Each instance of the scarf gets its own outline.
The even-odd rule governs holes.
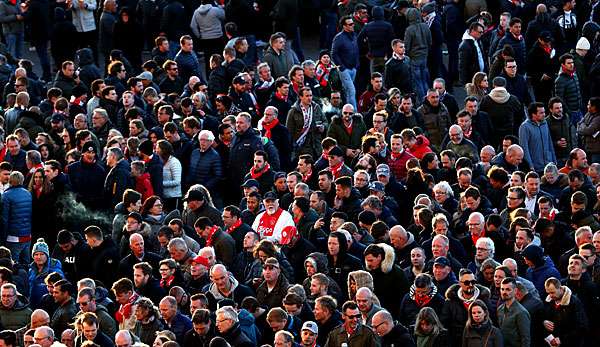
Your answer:
[[[471,137],[473,128],[471,126],[468,131],[464,131],[463,129],[463,132],[464,136],[470,139]]]
[[[251,178],[256,180],[257,179],[259,178],[266,172],[270,169],[270,165],[267,163],[264,168],[260,172],[256,172],[256,170],[254,166],[250,169]]]
[[[429,295],[425,294],[426,295],[415,295],[415,297],[414,299],[416,304],[419,308],[423,307],[429,303],[432,299],[433,298]]]
[[[210,228],[209,233],[207,237],[206,244],[206,246],[210,247],[213,246],[214,239],[213,241],[213,239],[215,234],[219,229],[218,225],[215,225]]]
[[[400,160],[404,153],[404,151],[402,151],[398,153],[392,152],[390,152],[391,159],[395,161],[396,160]]]
[[[429,26],[427,27],[431,27],[431,26],[436,16],[436,14],[437,13],[433,12],[424,17],[424,19],[425,23]]]
[[[306,183],[308,182],[312,175],[312,169],[310,172],[305,175],[302,175],[302,181]]]
[[[398,60],[404,60],[405,56],[401,56],[394,52],[392,55],[392,58]]]
[[[239,228],[242,224],[242,219],[240,218],[238,218],[238,220],[226,230],[228,234],[231,234],[235,229]]]
[[[275,93],[275,97],[280,100],[287,102],[288,98],[289,95],[285,96],[280,93],[281,92],[276,91]]]
[[[365,24],[368,22],[368,18],[367,17],[363,18],[357,17],[359,16],[354,15],[353,17],[353,21],[354,20],[360,23]]]
[[[561,66],[561,72],[568,75],[569,77],[573,78],[575,73],[575,69],[574,68],[572,72],[570,72],[564,69],[565,68]]]
[[[339,175],[344,164],[343,162],[342,162],[337,165],[333,167],[330,167],[330,171],[331,171],[335,179],[339,178]]]
[[[459,299],[460,299],[467,310],[471,303],[472,303],[479,298],[477,297],[480,295],[480,291],[478,287],[476,285],[474,288],[474,292],[473,296],[469,299],[465,299],[463,296],[462,292],[462,288],[457,291],[457,295]]]
[[[264,136],[270,139],[272,134],[271,131],[279,122],[278,118],[275,118],[273,121],[267,124],[263,119],[262,124],[261,122],[262,126],[265,131],[265,132]]]
[[[316,77],[322,87],[326,87],[328,85],[328,81],[330,76],[330,70],[328,67],[321,63],[320,62],[317,66],[316,71]]]
[[[350,134],[351,136],[353,127],[353,122],[351,118],[350,124],[349,126],[345,126],[347,125],[343,122],[342,122],[344,126],[345,130],[349,136]]]
[[[549,45],[547,46],[542,46],[542,48],[546,54],[551,55],[552,49],[553,48]]]
[[[117,322],[122,323],[126,320],[130,318],[133,312],[132,311],[133,304],[136,302],[139,297],[139,295],[138,294],[134,292],[132,296],[131,296],[126,304],[120,306],[118,310],[115,314],[115,319],[116,317]]]
[[[476,244],[478,239],[485,236],[485,229],[484,229],[481,234],[481,235],[478,236],[471,234],[471,238],[473,242],[473,244]]]
[[[160,283],[160,287],[163,288],[167,288],[171,285],[175,278],[175,277],[176,276],[172,275],[167,278],[161,278]]]
[[[511,34],[516,40],[520,41],[524,38],[523,37],[522,35],[515,36],[512,32]]]

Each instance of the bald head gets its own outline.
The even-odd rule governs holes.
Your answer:
[[[115,345],[118,346],[129,346],[133,343],[131,335],[129,331],[127,330],[120,330],[116,333],[115,338]]]
[[[369,288],[365,287],[362,287],[358,289],[356,293],[356,297],[359,298],[359,297],[365,299],[372,299],[373,295],[373,293]]]
[[[50,318],[48,314],[45,310],[39,309],[34,310],[31,315],[31,320],[30,322],[31,328],[36,328],[49,325],[50,321]]]
[[[546,13],[547,12],[547,8],[545,4],[538,4],[536,8],[536,14]]]
[[[506,156],[506,160],[509,164],[517,166],[521,163],[523,159],[524,153],[523,149],[517,144],[513,144],[507,148]]]

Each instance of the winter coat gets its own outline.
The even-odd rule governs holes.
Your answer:
[[[384,249],[385,254],[379,268],[370,270],[365,262],[365,267],[369,272],[373,278],[374,292],[381,302],[381,306],[386,308],[394,317],[399,317],[401,303],[398,299],[400,296],[408,292],[410,285],[403,271],[395,262],[395,253],[393,247],[382,243],[377,244]]]
[[[527,53],[525,45],[525,41],[521,36],[521,39],[517,39],[507,30],[504,36],[498,43],[497,47],[500,49],[506,44],[510,45],[513,49],[515,53],[515,57],[514,58],[516,62],[518,67],[524,67],[518,71],[519,74],[524,74],[526,66],[526,55]]]
[[[394,38],[395,36],[392,25],[384,19],[384,12],[383,8],[379,6],[375,6],[372,10],[373,15],[372,20],[367,24],[364,27],[358,35],[357,40],[358,44],[361,45],[366,41],[368,44],[368,51],[369,57],[375,57],[382,58],[391,55],[390,43]]]
[[[421,14],[419,10],[414,8],[409,8],[406,13],[409,25],[405,32],[404,41],[407,54],[411,59],[413,63],[423,63],[427,62],[429,48],[432,44],[432,37],[431,32],[427,24],[421,21]]]
[[[217,304],[220,300],[225,299],[231,299],[239,306],[244,298],[248,296],[255,296],[253,290],[249,288],[249,287],[239,283],[231,274],[228,279],[231,281],[231,286],[230,295],[227,297],[225,296],[219,291],[214,283],[212,283],[205,289],[205,293],[208,300],[208,306],[211,311],[217,310]]]
[[[83,48],[77,51],[79,77],[82,83],[86,88],[90,88],[93,81],[97,79],[102,79],[103,75],[101,70],[99,68],[94,62],[93,51],[89,48]]]
[[[40,272],[37,267],[33,262],[30,266],[28,273],[28,277],[30,292],[28,296],[30,301],[30,307],[34,308],[34,309],[38,308],[40,303],[43,296],[48,293],[46,285],[44,281],[47,275],[53,272],[57,272],[63,276],[61,262],[53,258],[48,258],[48,260]]]
[[[228,331],[220,335],[229,342],[231,346],[242,347],[251,347],[257,345],[251,341],[242,331],[239,323],[235,323]]]
[[[225,19],[225,12],[222,8],[209,3],[200,5],[194,12],[190,25],[190,27],[195,36],[200,39],[217,39],[223,37],[222,23]]]
[[[116,22],[117,18],[114,13],[103,11],[100,17],[99,24],[99,49],[101,52],[108,53],[112,50],[113,44],[113,29]]]
[[[188,32],[187,28],[187,21],[181,20],[184,18],[190,19],[186,14],[186,8],[177,0],[167,0],[167,5],[163,9],[160,25],[160,31],[165,33],[169,41],[179,42],[180,37]],[[181,65],[179,65],[180,72],[181,74]]]
[[[28,10],[23,14],[28,22],[30,23],[30,28],[29,32],[32,42],[36,42],[48,40],[50,37],[51,26],[50,21],[50,15],[49,2],[46,0],[34,0],[28,2]]]
[[[524,76],[518,74],[514,77],[508,76],[504,70],[499,76],[505,78],[506,82],[506,86],[505,87],[510,94],[514,96],[524,105],[528,105],[531,103],[532,99],[529,91],[527,82]]]
[[[263,149],[263,144],[259,133],[253,129],[249,129],[243,133],[237,133],[235,134],[231,143],[229,155],[229,167],[230,171],[229,174],[233,183],[242,184],[242,179],[250,170],[253,165],[253,159],[254,153],[258,150]]]
[[[554,150],[553,141],[550,135],[550,131],[547,123],[544,119],[539,123],[533,122],[530,117],[521,124],[519,131],[519,143],[524,152],[524,160],[528,162],[538,172],[542,172],[546,164],[550,162],[556,162],[556,158]]]
[[[156,337],[156,333],[165,329],[159,318],[153,315],[149,321],[144,323],[136,320],[136,325],[132,332],[139,338],[142,343],[149,345],[153,343]]]
[[[583,142],[585,151],[590,154],[596,154],[600,153],[600,138],[597,133],[600,131],[600,114],[587,112],[581,121],[577,124],[577,133],[583,137]]]
[[[332,44],[331,57],[333,61],[339,68],[341,72],[347,69],[356,69],[359,65],[359,48],[356,33],[349,33],[341,30],[334,38]]]
[[[501,329],[504,340],[504,344],[508,347],[529,346],[531,342],[531,334],[530,330],[531,326],[531,320],[529,312],[519,302],[515,300],[507,310],[505,302],[498,306],[497,313],[498,325]]]
[[[74,193],[75,193],[78,201],[84,203],[87,207],[96,208],[103,206],[103,190],[106,174],[105,169],[96,162],[92,163],[86,163],[80,160],[69,165],[65,171],[67,171],[69,176],[69,180]]]
[[[407,151],[411,154],[418,159],[421,160],[425,154],[433,152],[431,151],[433,150],[429,147],[430,143],[429,139],[423,135],[417,135],[416,139],[417,141],[415,145]]]
[[[16,294],[17,296],[16,300],[12,308],[6,308],[4,305],[0,304],[0,323],[4,329],[7,329],[15,331],[28,324],[30,321],[32,310],[29,306],[29,301],[27,297],[17,292]]]
[[[490,320],[488,318],[487,322],[483,323],[480,327],[476,328],[469,326],[465,326],[463,334],[462,343],[462,347],[479,347],[483,346],[490,347],[503,347],[503,336],[501,332],[497,327],[493,326]]]
[[[540,265],[539,264],[534,268],[528,268],[526,272],[525,278],[531,281],[535,286],[539,293],[545,293],[545,288],[544,284],[546,280],[551,277],[561,278],[560,274],[549,257],[544,257],[544,263]]]
[[[468,312],[464,305],[462,300],[458,296],[459,284],[454,284],[445,292],[446,300],[443,306],[440,318],[441,322],[448,330],[451,341],[450,346],[457,346],[461,345],[464,328],[468,318]],[[495,313],[495,309],[491,310],[491,304],[489,303],[490,293],[489,289],[480,285],[475,285],[479,291],[478,299],[482,299],[490,311]]]
[[[17,0],[15,5],[11,4],[8,0],[0,1],[0,22],[2,25],[2,31],[5,35],[12,34],[23,34],[24,30],[24,20],[18,20],[16,16],[21,13],[20,8],[21,1]]]
[[[72,14],[72,21],[76,28],[78,33],[87,32],[96,30],[95,18],[94,17],[94,12],[97,8],[96,1],[90,0],[84,0],[84,8],[82,9],[80,8],[78,3],[73,3],[71,8]]]
[[[560,338],[561,346],[568,347],[579,347],[584,346],[584,340],[585,333],[588,327],[588,320],[582,303],[576,295],[573,295],[571,289],[565,286],[561,286],[564,292],[557,309],[553,300],[548,296],[544,301],[544,315],[545,319],[554,322],[554,331],[551,333],[556,337]]]
[[[287,77],[289,71],[294,64],[293,56],[290,52],[284,49],[278,53],[271,47],[269,46],[265,52],[264,55],[263,61],[267,63],[271,69],[272,76],[276,79],[282,76]]]
[[[108,286],[106,283],[112,283],[117,279],[119,260],[120,258],[118,248],[112,240],[112,236],[108,238],[105,238],[100,246],[92,248],[89,253],[88,265],[85,269],[89,272],[85,276],[93,276],[97,280]]]
[[[115,23],[113,29],[113,48],[121,50],[124,56],[133,63],[141,60],[141,54],[144,43],[144,36],[142,27],[135,21],[131,20],[126,23],[122,21],[122,19],[118,18]],[[130,13],[130,20],[132,17]],[[179,66],[179,67],[181,71],[181,66]],[[128,68],[127,71],[131,71]]]
[[[2,221],[2,233],[6,238],[7,242],[15,243],[31,241],[32,221],[32,194],[22,186],[11,186],[1,195]]]
[[[520,124],[520,120],[523,119],[523,108],[518,99],[514,96],[510,95],[504,87],[495,88],[481,100],[480,110],[488,113],[491,122],[494,130],[495,130],[490,139],[490,144],[495,147],[500,143],[504,136],[509,135],[514,135],[516,124]]]
[[[440,316],[444,302],[444,297],[438,293],[437,287],[433,286],[430,293],[428,295],[429,301],[423,305],[419,306],[415,300],[415,284],[411,285],[409,293],[406,293],[403,297],[400,305],[399,318],[400,323],[412,329],[415,324],[417,315],[422,308],[429,307],[433,309]]]
[[[162,160],[157,154],[153,154],[149,161],[146,163],[146,167],[145,172],[150,174],[151,181],[154,194],[160,197],[163,197],[163,164]]]
[[[54,82],[53,87],[59,88],[62,92],[62,95],[69,100],[72,95],[73,91],[77,84],[74,78],[65,76],[62,71],[58,71],[55,78]]]
[[[426,131],[428,138],[433,146],[439,149],[442,143],[442,140],[444,136],[448,131],[450,124],[450,119],[448,111],[445,105],[441,101],[437,107],[433,106],[425,99],[422,105],[417,110],[422,114],[424,123],[424,131]]]
[[[190,52],[185,52],[181,50],[176,54],[174,61],[177,62],[179,70],[179,77],[184,81],[188,81],[191,76],[195,76],[200,77],[202,76],[201,70],[198,58],[194,51]]]
[[[531,82],[537,100],[546,103],[551,95],[553,88],[553,83],[556,77],[556,73],[559,66],[556,54],[551,58],[550,54],[546,52],[539,42],[535,42],[535,43],[528,53],[527,60],[527,72]],[[551,78],[547,80],[541,80],[544,74]]]
[[[406,94],[413,91],[412,80],[411,60],[407,55],[401,60],[393,57],[388,60],[385,65],[384,76],[384,85],[387,90],[393,87],[399,88],[402,94]]]
[[[182,167],[180,161],[176,157],[171,155],[163,167],[163,196],[166,198],[178,198],[182,197],[181,183],[182,171]]]
[[[566,73],[561,71],[554,82],[554,94],[562,99],[564,108],[563,112],[573,115],[574,112],[580,112],[582,105],[582,95],[581,93],[579,79],[576,73],[571,76]]]
[[[261,306],[269,308],[282,307],[284,298],[290,285],[286,277],[281,273],[274,288],[272,288],[269,292],[266,281],[263,281],[259,286],[256,291],[256,298]]]
[[[374,347],[379,345],[376,335],[370,327],[360,324],[359,325],[350,337],[342,324],[330,332],[324,347],[334,347],[341,346],[343,342],[349,346],[357,346]]]
[[[327,131],[327,136],[336,139],[338,144],[344,153],[345,153],[347,149],[361,149],[362,138],[368,130],[361,114],[357,113],[352,116],[352,133],[348,134],[341,118],[341,116],[333,116],[328,130]]]
[[[220,156],[215,149],[211,148],[203,152],[198,147],[192,151],[190,162],[190,167],[187,174],[186,183],[189,186],[196,184],[202,184],[210,191],[214,191],[217,187],[223,176]]]
[[[123,198],[123,194],[127,188],[134,188],[134,181],[131,175],[130,166],[126,159],[121,159],[108,173],[104,185],[104,195],[107,207],[111,208],[121,202]]]
[[[298,100],[292,107],[288,113],[286,125],[290,132],[295,149],[294,152],[294,156],[298,157],[302,154],[311,154],[313,158],[317,158],[321,156],[322,152],[321,142],[323,135],[318,129],[316,124],[318,123],[322,125],[327,129],[328,123],[319,105],[314,102],[311,103],[312,111],[312,121],[309,127],[310,127],[302,145],[298,145],[296,141],[297,141],[303,132],[304,122],[304,117],[300,106],[300,102]]]
[[[463,40],[459,46],[458,51],[459,59],[458,57],[459,77],[460,83],[463,84],[470,82],[475,74],[480,71],[486,71],[486,62],[487,60],[480,42],[476,41],[472,36],[465,34]],[[480,66],[478,55],[478,51],[481,55],[483,66]]]
[[[57,334],[62,334],[63,331],[69,328],[71,323],[77,312],[77,306],[73,298],[69,298],[67,302],[59,306],[54,312],[51,317],[50,326]]]
[[[568,157],[571,149],[577,147],[577,137],[576,128],[571,123],[570,118],[567,114],[563,113],[562,117],[559,119],[555,117],[551,114],[546,117],[546,121],[548,125],[553,144],[556,157],[560,160],[566,160]],[[557,143],[563,137],[567,143],[567,147],[560,147]]]

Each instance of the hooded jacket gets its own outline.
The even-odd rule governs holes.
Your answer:
[[[239,283],[237,279],[230,274],[229,278],[231,285],[230,293],[228,297],[222,294],[214,283],[212,283],[205,289],[205,293],[208,299],[209,307],[212,311],[216,310],[218,301],[225,299],[230,299],[234,301],[239,307],[243,299],[247,296],[254,296],[253,291],[248,287],[244,285]]]
[[[379,6],[372,7],[372,21],[365,25],[359,34],[357,40],[359,44],[366,41],[368,43],[369,55],[372,57],[382,58],[391,55],[390,48],[390,43],[394,38],[395,36],[392,25],[384,19],[384,9]]]
[[[516,133],[516,125],[520,123],[523,118],[523,107],[519,100],[514,96],[510,95],[504,87],[495,87],[488,95],[484,96],[481,102],[480,110],[488,113],[492,126],[495,131],[492,135],[490,142],[493,146],[498,145],[503,137],[507,135]]]
[[[538,123],[534,122],[530,117],[521,124],[519,131],[519,142],[524,152],[524,159],[538,172],[542,172],[546,164],[550,162],[556,162],[556,158],[554,150],[553,141],[550,134],[550,129],[545,119]]]
[[[93,52],[90,48],[83,48],[77,51],[77,55],[79,68],[79,77],[81,81],[86,88],[90,86],[93,81],[97,79],[102,79],[103,75],[101,71],[94,61]]]
[[[199,6],[194,12],[191,20],[190,27],[196,37],[203,40],[208,39],[217,39],[223,37],[222,23],[225,19],[225,12],[222,8],[209,3]]]
[[[442,308],[444,304],[444,298],[438,292],[437,288],[434,284],[427,296],[429,301],[419,305],[415,299],[416,292],[415,294],[416,285],[412,284],[409,292],[405,294],[401,302],[399,320],[405,326],[412,328],[415,324],[417,315],[422,308],[429,307],[433,309],[438,315],[441,314]]]
[[[15,331],[29,323],[32,310],[29,306],[29,300],[23,295],[17,292],[16,295],[17,295],[16,300],[12,308],[7,308],[0,303],[0,323],[4,329],[7,329]]]
[[[561,276],[550,257],[544,256],[537,253],[533,248],[541,248],[537,246],[528,246],[523,250],[522,255],[534,263],[534,268],[527,268],[525,278],[531,281],[537,289],[539,293],[545,293],[545,285],[544,287],[545,280],[551,277],[561,278]]]
[[[381,306],[386,308],[394,317],[398,317],[400,306],[399,296],[403,295],[408,292],[409,284],[404,272],[395,262],[395,253],[393,247],[384,243],[380,243],[376,245],[384,249],[384,257],[381,262],[379,268],[375,269],[369,269],[365,261],[365,267],[373,277],[374,292],[378,297],[381,302]]]
[[[424,123],[424,129],[427,133],[430,141],[435,148],[440,148],[444,136],[448,131],[450,124],[450,118],[449,113],[445,105],[440,101],[438,106],[431,105],[427,99],[424,99],[423,104],[417,109],[422,115]]]
[[[407,54],[414,63],[426,63],[428,55],[429,49],[432,43],[432,37],[431,32],[427,24],[421,21],[421,14],[419,10],[414,8],[409,8],[406,13],[406,15],[409,25],[405,32],[404,41]]]
[[[587,112],[581,121],[577,124],[577,133],[583,137],[584,148],[587,153],[592,154],[596,154],[600,153],[600,139],[597,135],[600,130],[600,114]]]
[[[431,148],[429,147],[430,143],[429,139],[423,135],[417,135],[416,139],[416,143],[413,147],[408,150],[410,154],[411,154],[418,159],[421,160],[425,154],[433,152]]]

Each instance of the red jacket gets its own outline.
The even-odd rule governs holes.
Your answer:
[[[135,186],[135,190],[141,194],[142,194],[142,201],[145,201],[146,199],[154,194],[153,188],[151,182],[150,175],[149,173],[145,173],[140,176],[136,177],[135,178],[136,185]]]
[[[394,159],[391,154],[387,159],[387,163],[394,175],[397,180],[402,180],[406,179],[407,174],[406,163],[409,159],[414,158],[414,156],[406,150],[404,150],[399,158]]]
[[[416,144],[410,149],[408,150],[410,154],[411,154],[417,158],[417,159],[421,160],[425,154],[433,152],[429,146],[430,142],[424,135],[419,135],[416,138],[417,140]]]

